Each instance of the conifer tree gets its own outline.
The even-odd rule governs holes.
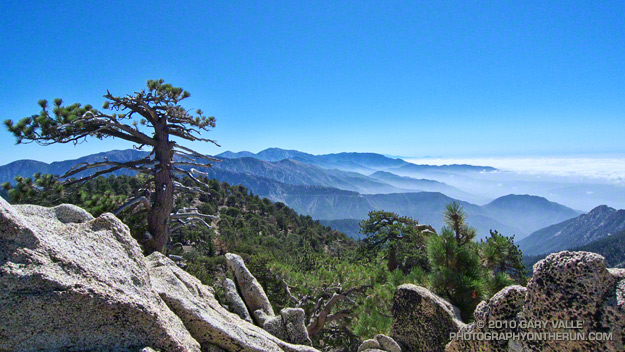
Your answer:
[[[360,223],[361,228],[360,233],[366,236],[363,241],[363,249],[365,253],[374,255],[378,251],[383,250],[387,259],[387,267],[390,272],[398,268],[406,258],[401,258],[398,253],[403,252],[407,255],[411,255],[416,262],[424,265],[427,263],[425,251],[426,235],[435,231],[428,226],[419,225],[417,221],[409,217],[400,216],[392,212],[380,211],[373,211],[369,213],[369,218]]]
[[[471,242],[476,237],[477,233],[475,229],[466,224],[466,214],[458,202],[453,202],[447,205],[444,214],[444,219],[445,223],[453,232],[458,245],[463,245]]]
[[[145,158],[124,162],[105,161],[77,165],[60,177],[64,185],[84,182],[105,174],[122,169],[126,169],[147,175],[146,183],[143,187],[152,191],[150,198],[147,202],[145,197],[136,199],[129,206],[141,201],[148,206],[148,238],[144,241],[145,252],[163,251],[168,240],[168,228],[173,204],[175,188],[181,191],[195,191],[199,189],[185,186],[175,180],[174,174],[185,175],[202,184],[193,174],[196,167],[208,167],[214,159],[179,144],[174,138],[190,141],[200,141],[218,144],[214,141],[200,136],[201,131],[206,131],[215,126],[215,118],[207,116],[200,110],[191,112],[180,105],[181,101],[189,97],[190,93],[178,87],[174,87],[161,80],[147,80],[147,89],[124,96],[115,96],[107,91],[102,111],[96,109],[91,105],[72,104],[64,105],[61,99],[54,99],[52,107],[46,100],[38,101],[42,111],[38,114],[23,118],[16,123],[11,120],[4,121],[7,129],[15,135],[18,144],[35,142],[42,145],[49,145],[59,143],[81,143],[89,137],[100,139],[111,137],[133,142],[138,150],[144,147],[151,148],[151,153]],[[70,179],[74,175],[97,167],[97,171],[89,176],[78,179]]]
[[[476,244],[471,240],[476,236],[476,231],[465,223],[466,215],[460,205],[455,202],[447,206],[444,217],[446,223],[439,236],[431,236],[428,242],[428,254],[432,270],[430,274],[430,282],[435,292],[449,299],[451,303],[460,309],[464,321],[470,320],[473,312],[485,291],[484,271],[480,261]]]
[[[526,277],[527,271],[522,261],[522,253],[519,247],[514,244],[514,236],[508,237],[498,233],[498,231],[491,230],[488,239],[480,241],[480,252],[483,264],[490,272],[489,283],[490,294],[494,294],[506,286],[516,284],[525,285],[527,280]]]

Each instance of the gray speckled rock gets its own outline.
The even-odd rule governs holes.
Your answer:
[[[23,216],[28,217],[33,216],[42,219],[46,219],[49,221],[57,221],[64,224],[75,223],[82,223],[90,221],[95,218],[85,210],[77,206],[70,204],[63,204],[53,207],[47,208],[35,205],[24,204],[26,205],[16,205],[14,206]]]
[[[387,352],[401,352],[402,350],[398,343],[390,337],[383,334],[379,334],[373,339],[365,340],[358,348],[357,352],[372,352],[376,351]]]
[[[270,316],[261,310],[258,310],[254,312],[255,319],[264,330],[281,339],[292,343],[304,345],[313,345],[308,335],[308,332],[304,323],[305,314],[302,308],[285,308],[280,311],[280,316]]]
[[[625,269],[619,268],[611,268],[613,269],[608,269],[609,273],[617,279],[616,291],[616,295],[617,305],[621,307],[625,306]]]
[[[240,351],[277,352],[281,351],[304,352],[313,352],[318,351],[311,347],[292,344],[279,339],[261,328],[243,320],[238,315],[229,312],[219,304],[207,287],[196,278],[182,270],[170,259],[156,251],[146,258],[149,264],[149,270],[153,286],[170,308],[178,315],[194,338],[202,344],[202,348],[215,345],[227,351]]]
[[[400,352],[402,351],[400,346],[399,345],[395,340],[390,337],[383,334],[378,334],[375,338],[378,342],[379,343],[382,350],[389,352]]]
[[[245,320],[251,323],[252,319],[249,313],[245,304],[239,295],[237,291],[235,283],[230,279],[226,278],[224,281],[225,299],[231,310],[240,317]]]
[[[511,332],[521,334],[549,334],[558,333],[570,336],[585,336],[585,338],[565,339],[545,338],[540,341],[524,338],[515,340],[495,342],[474,341],[466,342],[454,340],[447,347],[447,352],[458,351],[496,351],[516,352],[549,351],[557,352],[572,351],[623,351],[625,343],[625,313],[622,299],[625,270],[619,269],[606,269],[603,257],[595,253],[564,251],[552,254],[534,266],[534,274],[528,283],[527,290],[522,290],[517,286],[507,287],[485,303],[479,305],[474,313],[476,324],[471,324],[460,332]],[[477,328],[476,325],[493,320],[508,321],[517,321],[518,327],[514,329],[497,329]],[[612,340],[593,341],[588,337],[591,332],[612,333]],[[553,322],[578,322],[582,323],[579,329],[553,327]],[[524,326],[528,322],[547,322],[545,327]]]
[[[149,346],[165,351],[199,351],[200,347],[184,327],[179,318],[172,313],[152,288],[144,258],[136,241],[130,236],[128,228],[110,213],[94,218],[82,209],[69,205],[48,208],[30,205],[12,206],[0,197],[0,351],[73,350],[106,351]]]
[[[464,325],[460,319],[458,309],[440,297],[425,288],[410,284],[403,284],[396,289],[393,301],[392,312],[394,320],[390,335],[394,340],[400,343],[405,351],[444,351],[446,345],[449,341],[450,333],[459,331]]]
[[[237,285],[249,312],[254,312],[257,310],[261,310],[269,316],[273,316],[275,315],[272,307],[261,285],[246,267],[242,258],[238,255],[231,253],[227,253],[225,256],[227,260],[229,268],[232,270],[235,276]]]
[[[280,312],[284,325],[287,337],[287,341],[292,343],[312,346],[312,342],[309,337],[307,329],[305,325],[305,311],[301,308],[283,308]]]
[[[527,297],[520,317],[526,320],[569,321],[583,321],[582,328],[574,331],[587,333],[601,331],[614,333],[614,341],[555,341],[551,340],[540,343],[523,342],[522,344],[527,350],[537,349],[557,351],[621,351],[625,350],[625,337],[622,332],[625,327],[625,308],[617,303],[617,294],[620,271],[613,271],[614,275],[607,270],[603,257],[595,253],[562,251],[548,256],[534,265],[534,273],[527,287]],[[567,332],[567,329],[541,329],[546,332]]]
[[[518,285],[506,287],[493,296],[488,302],[482,301],[476,308],[474,312],[474,323],[466,326],[459,332],[463,334],[470,333],[497,332],[495,333],[517,332],[517,329],[504,328],[492,329],[487,328],[491,322],[502,321],[517,321],[517,314],[522,310],[527,290],[526,288]],[[502,352],[506,352],[509,348],[507,340],[498,340],[476,339],[469,340],[453,339],[447,346],[445,350],[447,352],[481,351]]]
[[[361,352],[369,350],[380,350],[381,347],[379,343],[376,339],[369,339],[364,341],[363,341],[359,347],[358,346],[357,352]]]
[[[283,318],[280,316],[270,316],[261,310],[254,311],[254,313],[256,320],[263,329],[278,338],[286,341],[288,337],[284,325]]]

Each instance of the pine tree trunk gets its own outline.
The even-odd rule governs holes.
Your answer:
[[[148,214],[148,231],[153,238],[145,243],[145,248],[146,255],[156,251],[163,252],[169,239],[168,231],[169,217],[173,208],[173,193],[174,187],[171,173],[173,158],[173,148],[170,144],[168,136],[164,124],[160,126],[155,126],[155,138],[157,141],[157,146],[155,146],[155,159],[160,163],[154,176],[155,186],[153,205]]]
[[[389,256],[387,264],[387,268],[389,272],[391,272],[395,270],[398,266],[396,255],[396,249],[395,245],[390,245],[389,252]]]

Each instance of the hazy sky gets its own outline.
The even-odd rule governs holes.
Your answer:
[[[392,155],[458,157],[600,154],[625,154],[625,1],[432,1],[410,2],[374,1],[186,1],[181,5],[173,1],[1,1],[0,6],[0,119],[18,119],[38,112],[37,99],[61,97],[67,102],[81,102],[101,106],[106,89],[120,96],[143,88],[147,79],[160,77],[191,92],[185,107],[202,109],[217,118],[217,128],[207,135],[217,140],[223,148],[194,144],[195,149],[214,155],[226,150],[258,151],[273,146],[319,154],[344,151],[369,151]],[[23,158],[47,161],[67,159],[103,150],[129,148],[118,140],[57,147],[17,146],[3,125],[0,129],[0,164]]]

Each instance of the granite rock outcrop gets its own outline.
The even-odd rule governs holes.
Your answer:
[[[182,322],[167,306],[152,287],[149,274],[140,247],[130,235],[127,227],[112,214],[104,214],[95,219],[82,209],[71,205],[62,205],[51,208],[29,205],[10,205],[0,197],[0,318],[0,351],[69,350],[84,350],[103,351],[147,347],[170,351],[200,351],[200,345],[185,328]]]
[[[312,347],[289,343],[278,338],[223,308],[215,298],[213,290],[183,270],[169,258],[159,253],[144,257],[138,243],[131,237],[127,226],[114,216],[108,213],[94,218],[82,209],[71,205],[62,205],[51,208],[29,205],[11,205],[0,198],[0,330],[0,351],[106,351],[143,350],[211,352],[234,351],[316,352]]]
[[[482,302],[474,313],[475,322],[469,325],[459,333],[464,335],[451,341],[447,347],[446,352],[465,351],[510,351],[519,352],[542,351],[625,351],[625,311],[623,295],[625,284],[625,269],[607,269],[603,257],[595,253],[563,251],[548,256],[534,265],[534,273],[526,288],[515,286],[505,288],[487,302]],[[488,322],[505,322],[507,327],[499,327]],[[513,334],[498,341],[492,339],[493,334],[499,337]],[[487,333],[491,338],[485,339]]]
[[[448,302],[425,288],[410,284],[405,284],[398,287],[395,292],[392,309],[393,321],[390,336],[401,345],[403,351],[430,351],[434,352],[443,351],[450,338],[450,333],[455,333],[466,325],[461,321],[459,310]]]

